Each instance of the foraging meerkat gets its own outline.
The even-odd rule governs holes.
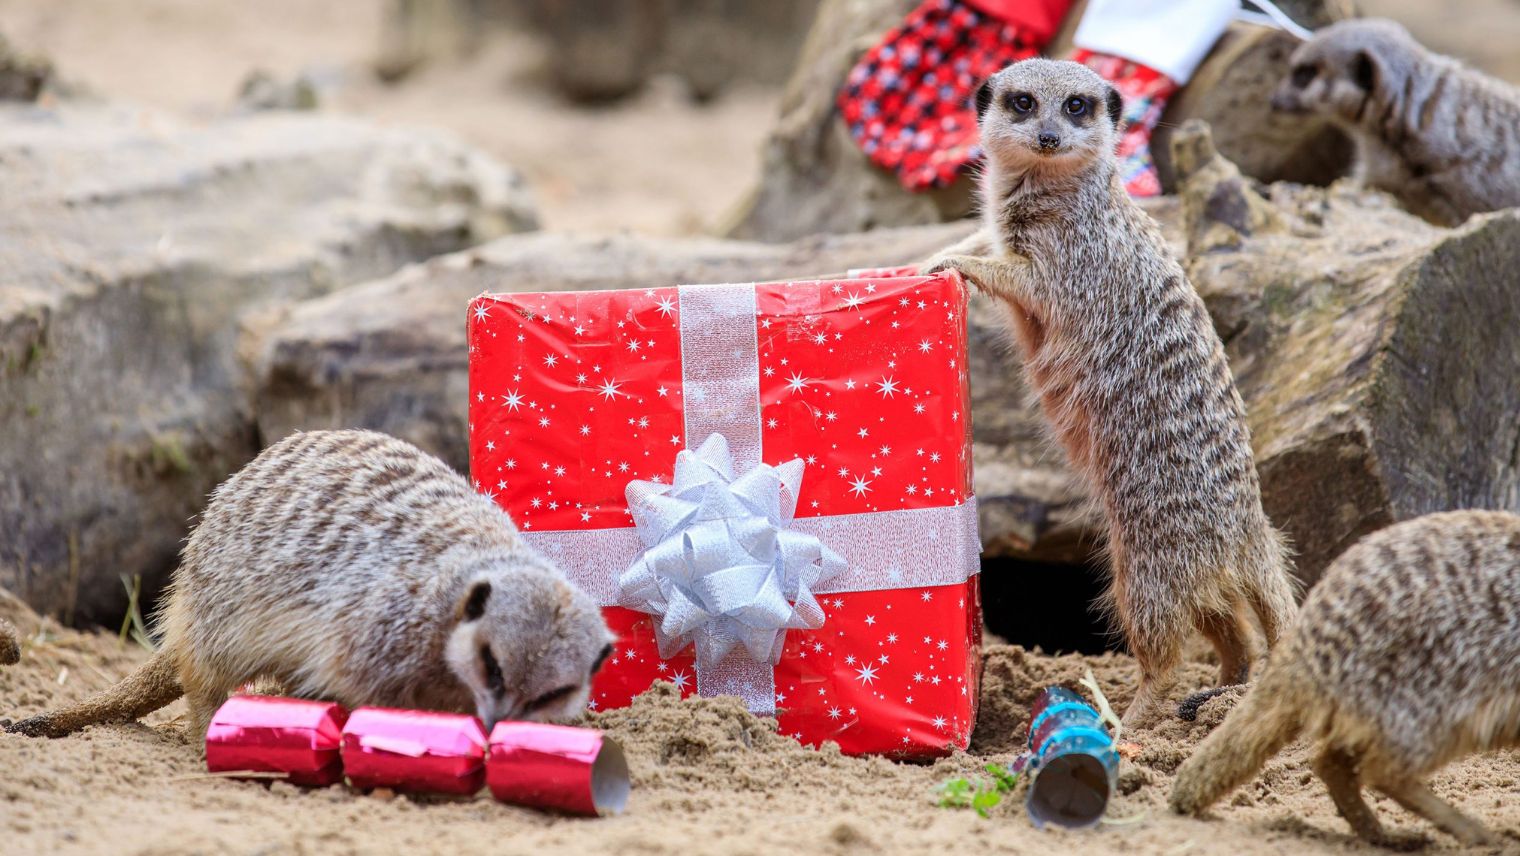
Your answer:
[[[1295,625],[1269,661],[1258,682],[1180,768],[1169,800],[1176,812],[1198,813],[1256,774],[1266,760],[1302,731],[1316,744],[1315,768],[1340,812],[1359,836],[1383,843],[1402,843],[1387,835],[1359,792],[1364,785],[1373,787],[1468,844],[1491,840],[1485,828],[1436,796],[1421,781],[1427,774],[1465,755],[1520,745],[1520,516],[1504,512],[1460,511],[1432,514],[1390,526],[1362,539],[1335,561],[1306,599]]]
[[[1276,111],[1313,112],[1326,116],[1354,140],[1357,151],[1355,176],[1361,183],[1390,193],[1412,212],[1440,225],[1458,225],[1472,214],[1520,205],[1520,89],[1422,47],[1399,23],[1378,19],[1354,19],[1334,23],[1322,29],[1292,54],[1289,75],[1279,84],[1270,102]]]
[[[0,618],[0,665],[9,665],[19,662],[21,653],[18,634],[15,629],[7,620]]]
[[[376,705],[475,712],[489,726],[502,718],[565,719],[584,709],[591,679],[614,641],[595,603],[523,542],[507,515],[438,459],[398,439],[367,431],[318,431],[293,435],[270,447],[218,488],[187,543],[160,616],[163,643],[147,664],[109,690],[81,703],[21,721],[8,730],[35,736],[61,736],[91,723],[137,719],[185,694],[190,708],[189,735],[199,738],[230,691],[250,680],[270,677],[293,695],[335,701],[349,707]]]
[[[1143,719],[1169,689],[1186,635],[1196,627],[1213,643],[1221,658],[1221,683],[1241,683],[1248,676],[1251,654],[1242,608],[1255,612],[1270,648],[1294,612],[1285,541],[1263,513],[1243,405],[1209,315],[1150,218],[1130,199],[1119,179],[1114,151],[1122,104],[1116,91],[1098,75],[1078,63],[1033,59],[1014,64],[991,77],[976,94],[985,163],[981,189],[984,229],[924,265],[929,270],[953,268],[1005,306],[1028,379],[1071,462],[1105,512],[1113,576],[1108,602],[1142,671],[1138,693],[1123,718],[1131,725]]]

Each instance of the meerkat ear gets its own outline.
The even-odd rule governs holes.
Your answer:
[[[465,622],[477,620],[483,616],[486,603],[492,591],[492,585],[487,581],[481,580],[472,584],[468,592],[461,602],[458,610],[460,618]]]
[[[1111,122],[1114,128],[1118,129],[1122,117],[1123,107],[1123,100],[1116,88],[1110,86],[1107,91],[1106,98],[1107,111]]]
[[[1364,91],[1371,92],[1375,86],[1377,75],[1376,65],[1370,54],[1366,51],[1358,51],[1352,62],[1352,77],[1355,84]]]
[[[979,122],[992,102],[993,92],[992,81],[990,78],[982,82],[977,90],[975,96],[976,111]]]

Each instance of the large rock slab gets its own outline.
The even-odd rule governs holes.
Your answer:
[[[780,242],[819,232],[846,232],[956,220],[971,212],[974,191],[966,175],[946,188],[918,193],[906,191],[891,174],[870,163],[848,135],[834,99],[854,62],[918,3],[908,0],[823,0],[783,96],[779,115],[763,146],[761,173],[751,190],[729,215],[721,230],[730,237]],[[1326,183],[1347,171],[1352,154],[1348,140],[1316,118],[1279,116],[1266,109],[1271,90],[1286,73],[1294,39],[1286,33],[1253,24],[1235,23],[1214,47],[1187,88],[1171,101],[1162,118],[1155,150],[1165,190],[1174,190],[1173,174],[1167,155],[1169,129],[1191,118],[1201,118],[1218,127],[1218,148],[1249,174],[1260,179]],[[1300,0],[1280,5],[1306,26],[1316,26],[1350,15],[1348,0]],[[1069,56],[1071,34],[1086,4],[1077,2],[1047,51],[1053,57]]]
[[[1301,578],[1313,582],[1328,562],[1361,536],[1389,523],[1434,511],[1462,508],[1520,509],[1520,288],[1520,211],[1482,216],[1453,231],[1433,227],[1402,211],[1390,197],[1338,184],[1327,190],[1278,184],[1265,201],[1209,143],[1207,131],[1196,123],[1179,130],[1174,153],[1181,178],[1190,277],[1209,305],[1249,412],[1267,512],[1294,539]]]
[[[125,107],[66,105],[57,109],[0,105],[0,400],[0,584],[43,610],[77,621],[118,619],[126,599],[118,575],[142,574],[150,592],[172,566],[179,543],[210,489],[258,450],[248,382],[237,354],[240,320],[250,311],[384,275],[409,262],[534,226],[534,209],[516,173],[447,138],[323,116],[269,113],[193,124]]]

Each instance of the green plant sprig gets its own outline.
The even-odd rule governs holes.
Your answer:
[[[971,808],[984,818],[990,817],[990,811],[1000,803],[1004,795],[1010,793],[1017,783],[1019,776],[998,764],[990,763],[985,766],[986,772],[993,778],[989,783],[980,779],[957,778],[944,783],[939,787],[940,798],[937,804],[943,808]]]

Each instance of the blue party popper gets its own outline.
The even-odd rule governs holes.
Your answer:
[[[1108,800],[1116,787],[1119,758],[1111,735],[1103,725],[1098,712],[1075,693],[1062,687],[1048,687],[1033,706],[1028,742],[1030,757],[1028,769],[1031,778],[1025,807],[1037,828],[1048,823],[1070,828],[1084,828],[1096,824],[1104,814]]]

